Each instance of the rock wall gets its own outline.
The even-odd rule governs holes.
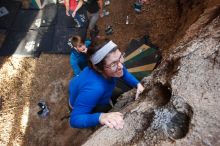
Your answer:
[[[215,5],[206,9],[194,23],[189,27],[180,41],[173,45],[170,54],[165,58],[163,60],[161,64],[150,77],[144,78],[142,81],[146,88],[140,99],[136,101],[134,101],[135,90],[132,90],[122,95],[119,99],[113,110],[119,110],[124,113],[125,127],[121,130],[110,129],[105,126],[100,128],[92,135],[88,139],[83,146],[124,145],[165,145],[163,146],[179,145],[183,146],[188,145],[208,145],[206,146],[220,145],[220,115],[219,111],[220,97],[220,15],[220,5]]]

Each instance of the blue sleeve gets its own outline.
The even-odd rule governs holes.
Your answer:
[[[137,84],[140,82],[130,73],[129,73],[125,67],[124,65],[123,70],[123,74],[122,79],[128,84],[133,87],[137,87]]]
[[[69,85],[69,103],[71,106],[72,107],[73,107],[75,100],[76,99],[74,95],[75,90],[74,89],[74,80],[78,77],[74,77],[70,80]]]
[[[73,70],[75,75],[80,75],[78,74],[82,71],[81,70],[78,64],[78,60],[77,59],[73,53],[71,53],[70,58],[70,64]]]
[[[78,95],[74,104],[73,110],[70,117],[70,123],[71,127],[80,128],[86,128],[95,126],[99,124],[99,118],[101,113],[91,113],[94,108],[97,104],[101,96],[103,95],[102,90],[100,90],[99,86],[92,86],[92,87],[85,89],[81,90],[79,95]]]
[[[88,48],[91,44],[91,40],[87,39],[85,42],[86,47]]]

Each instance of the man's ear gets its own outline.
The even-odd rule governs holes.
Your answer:
[[[98,66],[93,65],[93,69],[95,69],[98,73],[102,74],[104,72],[96,67]]]

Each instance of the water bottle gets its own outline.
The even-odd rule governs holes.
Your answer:
[[[129,23],[129,16],[127,16],[126,19],[126,25],[130,24]]]

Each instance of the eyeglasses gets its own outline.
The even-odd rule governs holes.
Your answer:
[[[104,66],[107,68],[111,68],[110,69],[115,72],[118,70],[118,64],[120,63],[124,63],[125,52],[124,54],[124,52],[122,53],[121,54],[118,60],[113,62],[109,65]]]

